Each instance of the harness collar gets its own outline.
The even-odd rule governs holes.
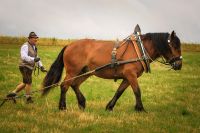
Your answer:
[[[142,58],[144,59],[140,61],[144,69],[144,70],[146,73],[150,72],[150,64],[149,59],[150,59],[147,55],[149,54],[145,51],[147,50],[145,49],[141,39],[140,36],[141,35],[133,34],[131,36],[130,34],[130,39],[132,42],[135,49],[136,53],[138,57],[138,58]]]

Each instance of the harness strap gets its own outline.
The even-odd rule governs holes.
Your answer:
[[[134,35],[132,34],[130,37],[131,40],[135,49],[136,53],[138,57],[138,58],[142,58],[141,50],[140,49],[137,44],[137,41]],[[148,72],[148,69],[146,64],[144,60],[140,60],[141,63],[146,73]]]
[[[116,73],[117,71],[116,67],[116,63],[114,63],[118,60],[116,59],[117,51],[118,47],[119,49],[119,43],[118,38],[114,45],[114,47],[111,53],[111,63],[110,67],[113,68],[114,68],[115,72],[115,73],[114,77],[117,77]],[[117,78],[114,78],[114,80],[116,83],[117,79]]]
[[[34,76],[38,76],[39,74],[39,68],[40,70],[39,66],[35,66],[34,69]],[[37,70],[37,75],[36,73]]]
[[[118,60],[116,58],[117,50],[119,47],[119,41],[117,40],[114,45],[113,49],[111,53],[111,68],[114,68],[115,66],[115,62]]]

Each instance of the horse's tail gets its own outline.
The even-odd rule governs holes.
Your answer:
[[[61,79],[64,65],[63,60],[63,56],[64,50],[65,50],[67,46],[65,46],[61,51],[58,56],[57,58],[51,66],[50,69],[44,79],[42,84],[43,86],[42,94],[43,96],[47,94],[54,85],[56,86],[57,84]]]

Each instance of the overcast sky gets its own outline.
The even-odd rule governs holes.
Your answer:
[[[136,24],[139,24],[143,33],[152,32],[170,32],[174,29],[182,42],[200,42],[200,0],[0,0],[0,35],[27,36],[30,31],[35,31],[38,36],[43,37],[70,38],[78,39],[83,38],[110,39],[117,39],[115,38],[123,39],[132,33]]]

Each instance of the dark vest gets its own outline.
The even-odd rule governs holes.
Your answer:
[[[33,57],[33,58],[37,57],[37,50],[36,46],[34,51],[34,48],[30,45],[32,44],[30,44],[27,42],[22,45],[28,45],[28,56]],[[19,66],[23,66],[24,68],[24,66],[32,70],[34,69],[35,63],[34,61],[28,62],[24,60],[23,61],[20,57],[20,61]]]

